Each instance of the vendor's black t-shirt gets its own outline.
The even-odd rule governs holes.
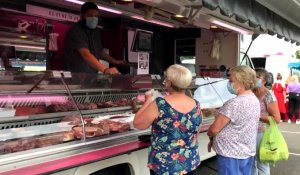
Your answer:
[[[83,22],[84,21],[79,21],[67,32],[65,42],[65,56],[64,54],[65,69],[72,72],[96,73],[98,72],[98,71],[91,67],[84,59],[80,54],[78,50],[81,48],[85,48],[89,49],[92,54],[99,60],[100,58],[103,47],[102,44],[100,29],[97,28],[92,30],[85,26]]]

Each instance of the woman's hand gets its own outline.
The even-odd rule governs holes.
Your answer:
[[[152,102],[152,98],[153,94],[145,94],[145,104],[148,104]]]
[[[213,141],[211,139],[207,146],[208,152],[212,152],[211,151],[213,145]]]

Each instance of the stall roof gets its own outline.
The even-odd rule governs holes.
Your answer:
[[[275,13],[261,4],[254,0],[221,0],[223,1],[215,0],[203,0],[203,6],[211,10],[215,10],[219,9],[221,14],[228,17],[235,17],[235,20],[241,23],[245,23],[248,22],[249,26],[253,28],[259,28],[260,31],[266,32],[272,35],[277,34],[277,38],[283,38],[287,41],[300,45],[300,29],[300,25],[295,21],[291,22],[279,15]],[[289,2],[292,3],[292,1]]]
[[[298,62],[292,62],[288,64],[288,68],[296,69],[300,70],[300,61]]]

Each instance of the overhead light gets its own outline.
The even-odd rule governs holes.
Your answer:
[[[21,35],[20,38],[22,39],[26,39],[29,38],[25,35]]]
[[[297,0],[293,0],[294,4],[295,2],[300,8],[300,2]]]
[[[22,45],[14,45],[15,47],[20,48],[34,49],[39,50],[45,50],[45,47],[40,46],[36,46]]]
[[[173,28],[176,27],[172,24],[170,24],[163,22],[162,22],[155,20],[147,20],[140,16],[131,16],[131,18],[137,19],[143,21],[159,25],[167,27]]]
[[[105,11],[117,14],[122,14],[122,12],[114,9],[105,7],[103,6],[97,5],[99,9]],[[65,1],[74,3],[79,4],[81,5],[85,3],[85,2],[77,0],[65,0]]]
[[[217,26],[213,25],[211,25],[210,28],[214,29],[219,28]]]
[[[189,14],[191,9],[186,7],[185,7],[183,11],[182,12],[177,14],[176,16],[175,14],[175,17],[180,18],[184,18],[185,17],[189,18],[191,16]]]
[[[235,31],[240,33],[250,35],[248,34],[253,34],[253,32],[249,30],[245,29],[241,27],[235,26],[237,25],[232,24],[219,20],[215,19],[210,20],[211,24],[212,23],[228,29]]]
[[[185,16],[178,14],[174,16],[178,18],[183,18]]]

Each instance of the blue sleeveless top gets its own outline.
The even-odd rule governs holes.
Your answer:
[[[198,147],[197,135],[201,125],[202,121],[202,116],[199,102],[196,101],[196,107],[189,112],[185,114],[177,111],[163,98],[159,97],[160,98],[156,98],[156,103],[159,111],[159,115],[157,119],[153,122],[151,132],[151,144],[149,150],[148,167],[152,170],[161,175],[178,175],[185,174],[195,169],[199,166],[200,162]]]

